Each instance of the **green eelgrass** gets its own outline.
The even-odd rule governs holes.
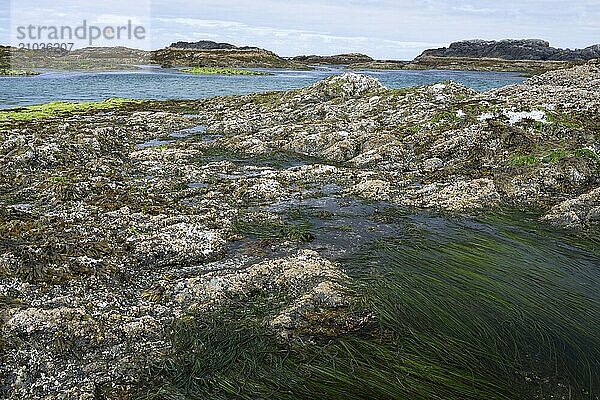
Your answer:
[[[233,228],[237,233],[260,239],[273,239],[290,240],[298,242],[310,242],[314,237],[311,231],[311,225],[308,221],[303,220],[293,223],[286,223],[278,221],[260,220],[256,220],[246,219],[242,217],[234,221]]]
[[[265,326],[266,317],[276,312],[281,302],[268,297],[250,298],[244,303],[226,307],[217,313],[179,321],[174,326],[171,352],[155,370],[141,397],[158,399],[310,399],[551,399],[597,399],[600,392],[598,373],[600,369],[600,270],[600,247],[595,237],[583,238],[561,232],[542,230],[521,215],[509,220],[504,217],[491,217],[481,221],[412,216],[398,213],[397,224],[402,226],[397,237],[382,237],[340,260],[353,280],[352,289],[356,294],[355,308],[373,313],[375,322],[361,330],[332,338],[313,338],[314,342],[281,343]],[[387,213],[385,220],[390,223],[394,213]]]

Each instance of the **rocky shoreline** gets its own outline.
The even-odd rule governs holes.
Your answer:
[[[282,340],[353,331],[369,323],[370,316],[349,310],[348,276],[326,251],[304,247],[314,236],[292,206],[285,221],[277,211],[278,207],[335,198],[337,202],[375,204],[382,202],[409,210],[426,209],[441,215],[485,215],[510,207],[537,211],[542,224],[594,233],[600,220],[600,62],[594,62],[534,77],[524,83],[481,93],[451,82],[397,90],[385,89],[376,79],[354,74],[333,77],[299,90],[189,101],[119,103],[113,107],[25,121],[17,117],[20,110],[0,112],[0,155],[4,163],[0,178],[0,395],[8,399],[128,398],[149,366],[165,355],[172,321],[186,317],[191,310],[200,313],[217,310],[242,295],[280,293],[278,312],[266,315],[266,325]]]

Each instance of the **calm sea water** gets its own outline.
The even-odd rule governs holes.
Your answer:
[[[29,77],[0,77],[0,108],[8,108],[18,106],[44,103],[52,101],[97,101],[115,97],[142,99],[192,99],[223,95],[232,95],[266,91],[293,89],[309,85],[331,75],[345,73],[342,69],[325,67],[310,71],[267,70],[274,75],[266,76],[225,76],[191,75],[172,70],[148,68],[137,71],[99,72],[80,72],[48,71],[39,76]],[[451,80],[481,91],[521,82],[525,79],[517,73],[431,70],[432,71],[361,71],[360,73],[375,77],[389,88],[400,88]]]

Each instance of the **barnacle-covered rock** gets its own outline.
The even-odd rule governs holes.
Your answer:
[[[370,94],[374,95],[383,90],[383,85],[376,79],[362,75],[351,73],[347,73],[340,76],[334,76],[318,82],[308,87],[295,92],[292,101],[296,102],[307,103],[318,101],[329,100],[333,98],[339,97],[343,98],[360,97]]]
[[[133,234],[129,239],[133,246],[133,257],[145,266],[192,265],[200,263],[210,259],[214,259],[216,255],[224,251],[225,241],[218,232],[208,229],[199,219],[192,216],[167,217],[158,215],[150,218],[132,227]]]
[[[405,204],[420,207],[457,211],[480,210],[486,208],[492,208],[496,206],[500,203],[500,196],[496,189],[493,181],[489,179],[479,179],[470,181],[459,181],[448,184],[435,184],[427,185],[413,192],[413,198],[406,200]]]
[[[170,294],[177,302],[193,303],[195,308],[203,309],[220,304],[226,304],[230,299],[250,297],[257,293],[266,293],[280,297],[288,304],[281,312],[273,316],[270,325],[283,336],[287,337],[297,330],[309,325],[309,314],[315,320],[318,313],[325,313],[348,305],[348,299],[343,286],[349,278],[340,270],[339,266],[321,257],[315,251],[303,250],[292,256],[285,258],[280,258],[251,265],[228,274],[220,272],[210,273],[200,277],[192,278],[178,284]]]
[[[178,285],[172,295],[177,301],[195,301],[200,306],[233,297],[247,294],[257,290],[271,292],[282,292],[286,295],[296,298],[317,285],[321,282],[328,281],[342,280],[346,277],[335,264],[321,257],[315,251],[305,250],[291,257],[276,259],[255,264],[235,271],[229,274],[224,274],[220,272],[210,273],[203,276],[192,278]]]
[[[545,215],[543,219],[550,222],[555,225],[570,228],[583,228],[600,224],[600,187],[581,195],[576,198],[564,201],[555,206]]]

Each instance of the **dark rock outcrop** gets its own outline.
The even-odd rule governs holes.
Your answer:
[[[213,50],[236,49],[237,46],[227,43],[219,43],[212,41],[202,40],[204,41],[192,42],[187,42],[181,41],[173,43],[168,47],[173,48],[190,49],[209,50]]]
[[[358,53],[349,53],[347,54],[343,54],[327,56],[311,55],[304,55],[293,57],[292,60],[293,61],[305,64],[314,65],[347,65],[361,63],[366,63],[374,61],[372,58],[366,55]]]
[[[205,40],[195,42],[187,42],[181,41],[173,43],[168,47],[170,48],[192,50],[249,50],[247,51],[255,50],[259,50],[259,47],[245,46],[240,47],[227,43],[221,43]]]
[[[595,45],[582,49],[571,50],[551,47],[547,41],[537,39],[515,40],[507,39],[499,41],[471,40],[456,42],[445,48],[432,49],[424,51],[420,57],[457,57],[480,58],[495,58],[509,60],[530,60],[553,61],[567,61],[588,60],[596,58],[600,58],[600,45]]]

